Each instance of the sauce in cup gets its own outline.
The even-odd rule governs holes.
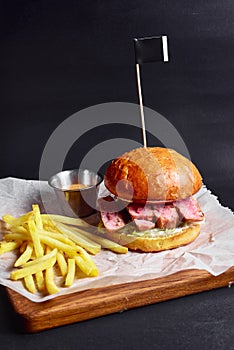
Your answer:
[[[84,189],[90,187],[90,185],[87,185],[79,183],[77,184],[72,184],[65,188],[64,190],[77,190]]]

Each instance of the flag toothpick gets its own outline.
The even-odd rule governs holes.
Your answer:
[[[143,104],[143,99],[141,83],[140,65],[145,63],[152,62],[160,61],[167,62],[169,61],[168,53],[168,49],[167,36],[159,36],[155,37],[134,38],[135,59],[136,63],[136,73],[137,79],[138,93],[140,108],[140,112],[142,128],[143,144],[146,149],[147,145],[146,132],[145,124],[145,120]]]
[[[137,76],[138,92],[140,107],[140,111],[142,127],[143,140],[143,144],[145,148],[147,147],[146,132],[145,125],[145,121],[143,105],[142,94],[141,84],[140,67],[138,63],[136,63],[136,72]]]

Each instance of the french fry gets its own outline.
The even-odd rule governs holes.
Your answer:
[[[41,247],[43,242],[41,241],[42,237],[47,237],[52,238],[56,240],[71,246],[76,247],[76,244],[70,239],[64,236],[63,234],[54,232],[47,231],[43,229],[44,230],[38,230],[37,232],[38,238],[40,241]],[[5,240],[10,241],[14,240],[19,241],[25,240],[29,241],[33,239],[32,238],[29,233],[9,233],[5,235]]]
[[[75,259],[73,259],[69,258],[68,261],[68,268],[67,275],[65,281],[65,286],[68,287],[72,285],[74,281],[75,273]]]
[[[58,292],[59,292],[59,289],[56,285],[54,278],[54,272],[53,267],[49,267],[51,268],[46,269],[45,274],[45,285],[48,293],[50,294],[54,294]],[[46,253],[50,253],[51,252],[51,248],[47,246],[46,249]],[[57,251],[56,258],[58,253]]]
[[[45,289],[45,283],[44,278],[43,271],[38,271],[40,272],[36,272],[35,275],[37,287],[39,292],[43,292]]]
[[[55,264],[56,260],[57,249],[54,249],[54,250],[40,258],[37,259],[26,263],[23,268],[16,270],[12,271],[9,277],[13,280],[18,280],[28,275],[38,273],[36,272],[42,271],[51,267]]]
[[[43,224],[43,228],[48,231],[58,232],[58,231],[56,227],[55,222],[50,219],[50,218],[42,215],[48,215],[46,214],[41,214],[41,219]]]
[[[84,274],[89,277],[94,277],[98,276],[98,271],[96,267],[97,266],[90,266],[89,262],[86,261],[83,257],[79,256],[74,256],[75,261],[77,265]]]
[[[33,246],[32,242],[29,242],[27,245],[26,249],[25,250],[16,261],[14,265],[14,267],[18,267],[22,265],[23,265],[30,260],[33,250]]]
[[[64,235],[69,238],[77,244],[86,250],[90,253],[95,255],[96,254],[101,251],[101,245],[97,243],[93,240],[93,241],[83,235],[83,236],[79,233],[81,232],[72,227],[69,227],[61,223],[57,223],[56,226],[60,232]]]
[[[57,254],[57,262],[62,275],[62,276],[66,276],[68,268],[67,262],[62,252],[59,251]]]
[[[13,226],[12,228],[11,226],[11,231],[12,233],[16,233],[21,234],[26,236],[26,239],[29,234],[28,230],[29,229],[22,226]]]
[[[2,219],[5,223],[11,226],[15,221],[15,218],[12,216],[8,214],[7,214],[3,216]]]
[[[82,247],[77,245],[73,247],[69,245],[52,238],[48,237],[44,235],[41,235],[41,242],[45,243],[48,246],[52,248],[58,248],[56,249],[61,250],[65,253],[71,258],[75,258],[75,260],[77,264],[84,273],[88,276],[97,276],[98,274],[98,270],[95,264],[88,253]]]
[[[2,241],[4,242],[0,242],[0,255],[4,253],[12,251],[16,249],[21,245],[21,241],[15,242],[14,241],[10,242],[6,242]]]
[[[33,243],[35,251],[36,257],[38,258],[43,256],[44,252],[40,242],[40,238],[36,230],[36,226],[34,220],[30,219],[28,221],[28,227]]]
[[[48,219],[53,222],[55,221],[56,223],[59,222],[71,225],[79,226],[83,226],[85,227],[89,226],[89,224],[83,220],[79,218],[75,218],[61,215],[49,214],[41,214],[42,220],[44,223],[45,221],[43,220],[47,220]]]
[[[54,281],[54,274],[53,267],[50,267],[46,269],[45,274],[45,280],[46,288],[49,294],[55,294],[59,292],[59,288],[56,285]]]
[[[41,238],[41,235],[46,235],[48,237],[53,238],[63,243],[70,245],[74,247],[76,246],[75,242],[73,242],[73,241],[62,234],[61,233],[48,231],[43,229],[44,230],[39,230],[38,232]]]
[[[74,257],[77,265],[86,275],[87,276],[91,276],[93,277],[98,276],[98,270],[95,264],[90,256],[82,247],[78,247],[78,252],[80,253],[72,257]]]
[[[34,245],[34,249],[36,258],[41,258],[44,254],[44,250],[42,244],[41,244],[39,235],[37,231],[37,229],[41,229],[43,228],[42,219],[41,221],[39,206],[37,205],[32,205],[34,216],[35,224],[34,221],[30,219],[28,222],[29,228],[29,230],[31,234]],[[45,288],[45,284],[43,272],[42,271],[38,271],[35,275],[38,291],[43,292]]]
[[[7,214],[2,217],[2,220],[11,226],[20,226],[25,224],[32,215],[32,211],[29,212],[23,215],[18,218],[14,218],[13,216]]]
[[[69,255],[76,254],[76,253],[79,248],[78,246],[72,246],[68,244],[66,244],[56,239],[49,237],[45,235],[40,235],[40,240],[43,244],[44,243],[51,248],[56,248],[59,250],[60,250]]]
[[[57,269],[53,270],[56,263],[64,279],[64,286],[69,287],[74,283],[75,277],[93,277],[98,275],[98,270],[96,265],[89,254],[97,254],[101,249],[101,245],[90,237],[84,235],[72,225],[78,225],[87,229],[90,225],[81,219],[77,218],[66,217],[61,215],[45,214],[41,214],[39,206],[33,203],[31,211],[17,218],[10,215],[4,215],[2,223],[4,230],[4,241],[0,243],[0,254],[19,248],[19,255],[14,264],[15,270],[12,271],[10,275],[11,280],[22,280],[25,287],[29,292],[34,293],[37,291],[52,294],[59,292],[59,288],[56,284],[55,275]],[[78,269],[76,272],[76,265]]]
[[[95,242],[99,243],[103,248],[108,249],[117,253],[119,253],[124,254],[128,252],[128,248],[118,244],[106,238],[102,237],[90,232],[88,232],[79,228],[74,228],[75,232],[76,231],[87,238],[92,240]]]
[[[16,241],[21,242],[31,240],[31,238],[29,234],[15,233],[8,233],[4,236],[4,240],[9,242],[10,241]]]
[[[24,281],[26,288],[29,292],[34,293],[36,292],[36,288],[34,280],[32,275],[29,275],[24,277]]]
[[[37,228],[39,229],[43,229],[43,225],[40,212],[39,206],[36,204],[32,205],[32,206],[34,217],[35,223]]]

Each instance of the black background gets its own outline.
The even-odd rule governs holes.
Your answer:
[[[0,177],[14,176],[29,179],[38,179],[39,164],[42,152],[48,138],[58,125],[72,114],[82,109],[96,104],[116,101],[138,103],[132,38],[146,36],[167,34],[169,39],[170,63],[145,64],[142,69],[145,105],[164,115],[177,129],[185,141],[192,159],[201,171],[205,183],[219,198],[223,205],[234,208],[233,192],[234,168],[234,123],[233,119],[234,105],[234,4],[232,0],[184,0],[180,1],[164,0],[74,1],[36,0],[8,1],[0,1],[0,106],[1,124],[0,151],[1,158]],[[182,348],[221,349],[231,349],[233,345],[233,289],[221,289],[97,319],[31,336],[19,335],[14,326],[12,313],[1,288],[0,336],[2,349],[25,347],[32,345],[34,349],[45,348],[95,348],[99,347],[120,348],[140,348],[144,345],[160,349]],[[113,130],[103,128],[99,133],[93,132],[89,140],[82,138],[78,142],[79,152],[73,152],[67,161],[66,167],[77,166],[87,151]],[[120,127],[115,129],[115,136],[131,136],[141,143],[141,132]]]

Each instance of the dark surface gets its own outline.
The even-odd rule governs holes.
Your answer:
[[[15,317],[7,302],[4,291],[0,288],[1,302],[0,325],[1,350],[16,349],[78,349],[96,349],[101,348],[108,349],[146,349],[147,347],[157,349],[208,349],[212,350],[219,349],[233,349],[233,314],[232,310],[233,298],[233,288],[226,287],[209,292],[206,292],[153,305],[134,309],[58,328],[33,334],[22,333],[20,323]]]
[[[138,103],[134,64],[133,38],[155,35],[168,35],[170,63],[145,64],[142,70],[145,105],[164,115],[177,129],[186,143],[192,158],[202,173],[205,183],[219,198],[223,205],[234,208],[233,190],[234,170],[234,98],[234,5],[232,0],[152,1],[64,1],[6,0],[0,2],[0,71],[1,125],[0,154],[1,160],[0,177],[14,176],[29,179],[37,179],[41,155],[47,139],[58,125],[72,114],[84,108],[100,103],[118,101]],[[226,288],[170,301],[32,335],[22,335],[15,325],[15,318],[2,287],[0,293],[0,350],[21,348],[30,349],[94,349],[99,348],[122,349],[142,349],[144,345],[157,349],[233,349],[234,326],[233,315],[234,308],[233,288]],[[91,133],[92,143],[81,137],[78,143],[79,154],[68,156],[67,167],[72,167],[77,164],[93,145],[106,138],[106,133],[115,133],[119,138],[122,133],[141,142],[141,133],[133,129],[119,129]]]

